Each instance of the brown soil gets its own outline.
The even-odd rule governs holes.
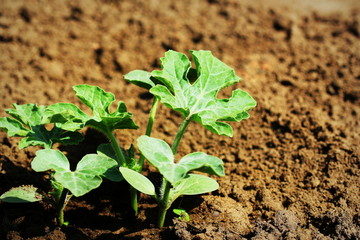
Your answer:
[[[58,228],[54,226],[54,212],[45,204],[0,204],[0,239],[230,239],[360,239],[360,176],[359,165],[360,65],[360,2],[355,0],[301,1],[243,1],[232,0],[168,1],[127,0],[87,1],[1,0],[0,5],[0,93],[1,99],[0,116],[6,116],[4,110],[13,104],[34,103],[45,105],[61,102],[79,103],[70,87],[83,83],[97,85],[116,94],[117,99],[125,101],[137,124],[141,126],[140,130],[119,131],[117,137],[125,148],[144,132],[152,100],[140,88],[126,83],[121,76],[135,69],[151,70],[159,67],[159,59],[168,48],[187,53],[189,49],[206,49],[235,69],[238,75],[245,79],[235,86],[248,91],[258,102],[249,119],[232,125],[234,129],[234,138],[217,136],[195,123],[191,124],[180,146],[180,155],[200,150],[224,159],[227,176],[218,179],[220,187],[219,191],[200,196],[186,197],[174,204],[189,210],[191,223],[182,222],[169,212],[167,227],[160,229],[154,227],[156,204],[151,198],[141,195],[139,218],[134,218],[128,204],[127,185],[106,182],[98,189],[80,198],[73,198],[66,209],[66,218],[71,224],[67,227]],[[5,132],[0,132],[0,193],[23,184],[31,184],[44,189],[50,188],[41,174],[33,172],[30,167],[36,148],[17,150],[18,139],[9,138]],[[161,106],[153,135],[171,142],[180,120],[179,116]],[[85,142],[78,147],[62,148],[75,159],[94,151],[97,145],[106,140],[93,131],[87,130]]]

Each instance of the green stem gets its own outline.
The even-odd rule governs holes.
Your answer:
[[[155,96],[152,107],[150,111],[149,118],[145,135],[149,136],[151,135],[152,129],[156,114],[159,101],[160,100],[156,97]],[[130,184],[130,203],[136,215],[138,214],[138,195],[136,189],[134,189]],[[144,164],[145,157],[141,154],[140,157],[138,164],[139,168],[136,170],[139,172],[141,172]]]
[[[105,132],[106,136],[108,137],[115,152],[117,157],[117,161],[120,167],[121,166],[126,166],[126,160],[125,156],[118,143],[113,133],[111,132]]]
[[[160,200],[159,207],[158,226],[163,228],[165,220],[167,211],[169,207],[169,203],[168,205],[169,200],[171,185],[164,177],[163,179],[162,188],[163,190],[161,199]]]
[[[160,100],[156,97],[155,96],[152,107],[150,111],[148,123],[146,131],[145,135],[150,136],[152,131],[152,129],[156,114],[159,101]]]
[[[137,190],[133,187],[130,185],[129,184],[130,196],[130,204],[134,211],[135,216],[139,215],[138,214],[138,197]]]
[[[149,118],[147,127],[145,135],[150,136],[152,131],[152,129],[156,114],[159,101],[160,100],[156,97],[155,97],[153,102],[152,109],[151,107]],[[140,167],[139,172],[141,172],[144,164],[145,157],[142,155],[141,154],[139,161],[139,165]]]
[[[64,188],[63,189],[61,193],[60,197],[57,202],[57,224],[58,226],[62,226],[64,223],[64,211],[66,204],[66,200],[68,192],[68,190]]]
[[[165,220],[167,211],[168,210],[170,206],[169,201],[171,185],[164,177],[163,180],[161,188],[161,194],[159,204],[159,211],[158,226],[163,228]],[[190,122],[190,120],[184,119],[180,126],[171,148],[174,155],[176,154],[179,144],[187,127]]]
[[[180,126],[176,136],[175,137],[174,141],[171,147],[173,154],[175,155],[177,151],[179,143],[180,143],[180,141],[183,136],[183,134],[184,134],[187,127],[190,122],[190,120],[184,119]]]

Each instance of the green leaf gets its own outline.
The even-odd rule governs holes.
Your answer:
[[[110,143],[105,143],[107,144],[100,144],[97,149],[97,154],[101,156],[105,156],[113,159],[116,160],[117,158],[116,154],[113,148]]]
[[[60,183],[63,187],[68,189],[72,194],[78,197],[83,195],[96,188],[101,184],[103,176],[113,181],[118,181],[122,179],[120,173],[116,169],[117,173],[113,170],[118,168],[117,162],[113,159],[95,154],[89,154],[83,157],[83,159],[79,162],[75,171],[71,171],[68,160],[62,152],[50,149],[38,150],[36,156],[32,162],[31,165],[34,170],[40,172],[50,170],[55,171],[54,177],[56,181]]]
[[[60,143],[64,145],[76,144],[83,140],[83,136],[77,132],[70,132],[61,128],[61,124],[56,124],[51,130],[47,130],[45,126],[47,122],[45,115],[46,106],[38,106],[34,104],[28,104],[20,105],[14,104],[14,109],[8,109],[5,111],[15,119],[6,117],[4,118],[0,118],[0,128],[8,132],[9,136],[19,136],[24,137],[19,144],[20,149],[30,146],[34,146],[38,145],[47,148],[51,148],[54,143]]]
[[[108,157],[103,156],[96,154],[86,154],[82,159],[77,165],[76,172],[88,173],[99,176],[102,176],[112,181],[116,181],[117,182],[122,180],[123,179],[118,169],[118,165],[116,160]]]
[[[29,185],[25,185],[27,186],[22,186],[13,188],[6,192],[0,196],[0,200],[11,203],[20,203],[35,202],[40,201],[42,200],[42,196],[38,193],[38,189],[36,187]]]
[[[92,86],[84,84],[85,85],[79,85],[72,87],[75,92],[77,97],[93,111],[94,115],[98,117],[103,116],[109,114],[109,108],[112,102],[115,101],[115,97],[112,93],[106,92],[102,89],[96,86]]]
[[[173,209],[173,212],[178,215],[179,215],[179,219],[182,220],[190,221],[190,217],[188,213],[187,214],[186,210],[182,209]]]
[[[171,190],[170,194],[170,198],[173,200],[182,195],[196,195],[214,191],[218,189],[219,188],[219,184],[214,179],[204,176],[196,174],[188,174],[188,175],[176,184],[174,186]]]
[[[67,171],[70,169],[70,165],[68,160],[65,155],[61,152],[56,150],[50,149],[44,149],[36,152],[36,156],[31,163],[31,166],[33,170],[37,172],[41,172],[49,170],[54,170],[55,172],[62,171]]]
[[[162,70],[155,70],[150,74],[165,85],[155,85],[149,91],[156,96],[168,107],[183,114],[185,118],[197,121],[211,131],[217,134],[228,136],[232,136],[233,132],[231,126],[223,121],[240,121],[249,117],[248,111],[256,106],[256,101],[247,93],[239,89],[233,91],[232,96],[228,99],[218,99],[216,98],[220,90],[233,84],[241,79],[235,75],[234,70],[213,56],[210,51],[190,51],[196,67],[196,72],[198,77],[192,85],[187,77],[191,69],[191,64],[186,55],[171,50],[165,53],[165,57],[161,58]]]
[[[30,131],[30,130],[26,128],[18,121],[14,119],[12,119],[8,117],[2,117],[4,118],[0,118],[0,129],[2,129],[6,131],[10,137],[16,136],[20,136],[23,137],[28,135]]]
[[[21,149],[25,148],[29,146],[37,146],[37,145],[50,148],[54,143],[60,143],[64,145],[70,145],[80,143],[83,139],[83,135],[78,132],[70,132],[58,127],[58,124],[55,125],[51,130],[47,130],[44,125],[32,126],[32,132],[28,134],[28,137],[22,139],[19,143],[19,148]]]
[[[165,169],[174,165],[174,158],[173,153],[170,147],[165,141],[155,138],[144,135],[141,135],[137,140],[137,144],[140,151],[154,166],[160,169]]]
[[[85,126],[89,126],[94,128],[107,134],[116,129],[137,129],[138,127],[131,118],[132,114],[128,112],[124,103],[119,101],[116,109],[114,112],[110,112],[110,106],[115,99],[114,94],[106,92],[102,89],[96,86],[92,86],[84,84],[75,86],[73,88],[78,98],[92,110],[92,116],[89,116],[77,107],[76,105],[68,103],[58,103],[48,107],[46,113],[47,119],[51,122],[62,123],[61,128],[69,130],[79,130]]]
[[[85,125],[86,121],[89,120],[89,116],[80,109],[75,105],[70,103],[57,103],[52,105],[48,106],[45,112],[45,117],[49,122],[56,123],[60,123],[62,128],[67,130],[70,131],[76,131],[82,129]]]
[[[198,170],[210,174],[214,174],[218,176],[224,176],[225,174],[222,160],[216,157],[208,155],[204,153],[198,152],[189,154],[182,158],[178,164],[174,163],[174,157],[172,151],[170,147],[167,143],[162,140],[150,137],[144,135],[139,137],[137,141],[138,147],[140,151],[151,164],[155,166],[164,177],[168,181],[172,184],[175,184],[187,175],[187,173],[193,170]]]
[[[185,156],[181,159],[177,165],[179,169],[179,170],[184,172],[184,174],[190,171],[195,170],[210,174],[216,175],[219,176],[223,176],[226,174],[225,173],[222,160],[214,156],[208,155],[202,152],[194,152],[196,153],[191,153]]]
[[[94,175],[90,173],[82,172],[61,171],[54,174],[54,178],[59,182],[75,196],[78,197],[83,195],[100,186],[102,182],[102,178],[99,176]]]
[[[25,125],[26,126],[30,127],[39,125],[43,124],[42,120],[42,116],[46,108],[45,106],[38,106],[35,104],[22,104],[24,105],[13,104],[14,109],[7,109],[6,112],[14,118]]]
[[[151,73],[141,70],[134,70],[125,75],[124,74],[124,79],[138,86],[149,90],[151,88],[155,86],[154,82],[150,79],[151,77]]]
[[[137,190],[143,193],[150,195],[156,195],[155,188],[151,181],[147,178],[141,174],[135,171],[124,167],[119,167],[120,171],[126,181],[133,187]]]
[[[183,176],[176,171],[176,166],[174,162],[174,157],[172,151],[170,147],[167,143],[162,140],[150,137],[143,135],[138,138],[137,141],[138,149],[150,163],[156,167],[163,176],[167,180],[172,183]]]

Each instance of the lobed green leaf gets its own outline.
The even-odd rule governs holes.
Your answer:
[[[70,103],[55,103],[55,104],[48,106],[44,115],[47,120],[48,121],[52,123],[59,123],[63,129],[70,131],[76,131],[82,129],[85,125],[86,122],[89,118],[90,117],[75,105]]]
[[[38,145],[46,148],[50,148],[55,143],[60,143],[64,145],[76,144],[83,140],[83,138],[81,134],[77,132],[71,132],[66,130],[62,128],[61,124],[56,124],[51,130],[47,130],[45,126],[47,122],[45,114],[46,108],[45,106],[38,106],[34,104],[28,104],[20,105],[14,104],[14,109],[8,109],[5,111],[15,119],[6,117],[4,118],[0,118],[0,128],[5,130],[10,136],[17,136],[24,137],[19,144],[20,149],[30,146],[34,146]]]
[[[12,119],[8,117],[2,117],[4,118],[0,118],[0,129],[5,130],[8,134],[10,137],[17,136],[25,137],[26,136],[29,134],[30,130],[24,127],[18,120]]]
[[[150,74],[165,85],[155,85],[149,91],[156,96],[168,107],[183,114],[185,118],[197,121],[206,128],[213,132],[221,135],[232,136],[233,132],[231,126],[223,121],[240,121],[249,117],[248,111],[256,106],[256,101],[247,93],[239,89],[234,91],[231,98],[227,99],[218,99],[216,98],[220,90],[233,84],[241,79],[235,75],[235,71],[213,56],[210,51],[190,51],[195,63],[197,79],[191,85],[188,75],[191,70],[191,64],[186,55],[171,50],[165,53],[165,57],[161,58],[162,70],[155,70]]]
[[[99,87],[95,86],[90,86],[85,84],[83,85],[79,85],[72,87],[75,92],[77,97],[92,110],[96,118],[97,117],[103,116],[109,114],[109,108],[112,102],[115,101],[115,97],[112,93],[106,92],[104,90]]]
[[[70,132],[58,127],[58,124],[55,125],[51,130],[47,130],[44,125],[33,126],[31,131],[28,136],[22,139],[19,143],[19,148],[21,149],[25,148],[29,146],[42,146],[46,148],[50,148],[55,143],[60,143],[64,145],[70,145],[80,143],[83,139],[83,135],[78,132]]]
[[[42,121],[42,117],[46,108],[45,106],[38,106],[35,104],[22,104],[24,105],[13,104],[13,109],[7,109],[6,112],[15,119],[22,123],[26,126],[30,127],[44,124]]]
[[[78,98],[92,110],[92,116],[89,116],[76,106],[76,105],[68,103],[59,103],[52,105],[47,108],[46,114],[48,121],[52,122],[61,123],[62,128],[72,131],[81,129],[86,126],[92,127],[107,134],[116,129],[137,129],[138,127],[131,118],[132,114],[128,112],[124,103],[119,101],[116,109],[114,112],[110,112],[110,106],[115,99],[114,94],[106,92],[102,89],[96,86],[92,86],[84,84],[75,86],[73,88]]]

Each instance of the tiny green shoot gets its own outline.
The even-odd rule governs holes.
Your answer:
[[[46,125],[49,124],[48,118],[52,117],[47,106],[38,106],[35,104],[28,104],[20,105],[14,104],[12,109],[7,109],[6,112],[13,118],[7,117],[0,118],[0,128],[6,131],[9,136],[23,137],[19,144],[20,149],[32,146],[40,146],[46,149],[37,151],[36,156],[31,164],[33,170],[39,172],[51,170],[52,174],[51,186],[53,190],[47,194],[42,192],[38,188],[31,186],[26,186],[14,187],[0,196],[0,200],[13,203],[47,201],[57,209],[57,225],[64,225],[64,209],[71,195],[77,196],[81,196],[93,189],[98,187],[102,181],[101,177],[103,176],[115,181],[120,181],[122,178],[117,168],[117,162],[111,158],[90,154],[85,156],[78,164],[77,170],[74,172],[70,171],[70,165],[67,159],[61,152],[51,149],[55,143],[59,143],[63,145],[77,144],[83,140],[83,136],[73,128],[70,127],[68,122],[61,123],[57,121],[49,131]]]
[[[173,209],[173,212],[180,217],[178,217],[181,221],[185,221],[184,220],[189,222],[190,221],[190,217],[188,213],[186,212],[187,211],[181,208],[176,208],[178,209]]]

